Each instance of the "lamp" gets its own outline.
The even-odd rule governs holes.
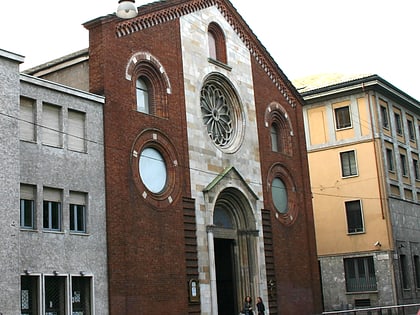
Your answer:
[[[136,7],[135,4],[135,0],[119,0],[119,4],[116,13],[116,15],[120,18],[124,19],[128,19],[136,17],[138,12]]]

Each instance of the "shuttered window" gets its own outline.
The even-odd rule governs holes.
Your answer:
[[[86,152],[85,127],[85,113],[72,110],[68,110],[68,149],[81,152]]]
[[[21,140],[30,141],[35,141],[35,101],[27,98],[20,98],[20,121],[19,119],[20,138]]]
[[[21,228],[32,229],[35,227],[34,224],[35,202],[35,190],[36,192],[35,186],[29,185],[25,185],[21,184],[20,189],[20,224]]]
[[[56,189],[44,188],[43,214],[43,229],[49,230],[60,231],[61,229],[62,212],[61,191]]]
[[[46,145],[57,147],[62,147],[61,111],[61,108],[57,106],[46,104],[43,105],[42,120],[42,143]]]
[[[70,196],[69,200],[70,206],[70,230],[73,232],[77,232],[82,233],[86,232],[86,194],[78,192],[70,192]]]

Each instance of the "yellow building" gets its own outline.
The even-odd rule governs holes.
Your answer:
[[[367,306],[379,306],[420,302],[420,176],[419,170],[420,124],[420,103],[377,75],[348,78],[338,75],[321,75],[294,82],[306,102],[304,117],[313,199],[318,254],[321,271],[325,311]]]

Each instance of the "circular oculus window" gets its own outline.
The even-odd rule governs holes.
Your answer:
[[[159,151],[153,148],[147,147],[141,152],[139,160],[139,172],[141,179],[148,190],[156,194],[161,193],[165,189],[167,181],[167,169],[165,161],[163,157]]]
[[[273,202],[276,209],[279,213],[284,214],[288,212],[288,198],[286,186],[282,180],[277,177],[273,179],[271,187],[272,197]]]
[[[270,169],[267,177],[269,193],[271,193],[271,204],[274,211],[275,209],[275,217],[282,223],[286,225],[291,225],[296,221],[298,214],[299,204],[299,196],[297,195],[295,185],[292,177],[287,169],[280,164],[275,164]]]

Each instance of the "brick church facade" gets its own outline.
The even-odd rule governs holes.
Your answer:
[[[262,296],[271,314],[311,314],[319,312],[321,300],[302,112],[302,100],[297,92],[231,4],[223,0],[194,0],[190,1],[161,1],[140,7],[138,16],[130,20],[121,20],[114,16],[106,16],[84,23],[90,34],[89,56],[90,92],[106,96],[104,116],[110,314],[168,313],[175,314],[237,314],[241,309],[245,295]]]
[[[321,312],[321,295],[302,110],[303,101],[299,94],[230,2],[226,0],[174,0],[156,2],[139,7],[139,16],[129,20],[121,20],[113,14],[84,23],[90,34],[88,57],[80,64],[89,66],[89,92],[105,96],[104,115],[104,139],[109,306],[109,314],[207,314],[232,315],[241,312],[245,296],[262,297],[268,314],[316,314]],[[84,68],[72,65],[70,72],[63,67],[62,74],[74,84],[84,84]],[[78,74],[77,83],[71,71]]]

